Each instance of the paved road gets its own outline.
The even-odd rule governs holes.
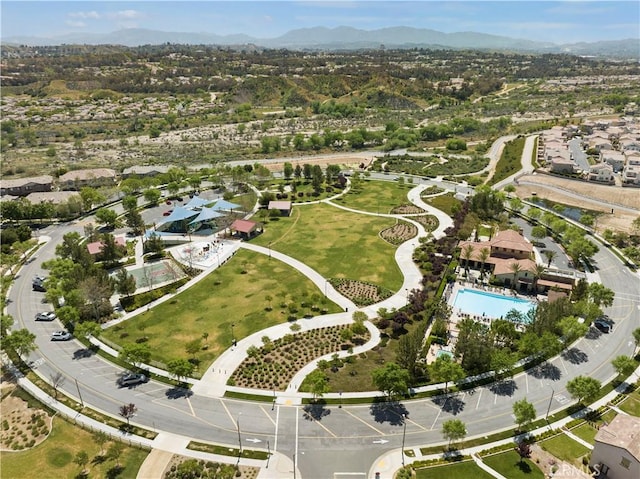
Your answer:
[[[32,318],[39,309],[46,308],[42,303],[42,293],[31,292],[30,282],[34,274],[42,273],[41,262],[53,256],[55,245],[69,228],[80,230],[79,225],[63,225],[45,231],[52,239],[23,270],[11,290],[8,311],[17,321],[17,327],[27,327],[36,333],[39,350],[31,356],[41,374],[46,378],[59,371],[66,379],[60,388],[79,398],[78,390],[84,402],[113,415],[117,415],[118,407],[125,402],[135,402],[140,408],[133,422],[154,429],[163,430],[197,439],[232,445],[238,444],[238,429],[245,447],[263,447],[269,441],[270,449],[295,461],[301,477],[308,479],[332,477],[334,473],[367,473],[380,455],[401,446],[406,415],[406,447],[442,443],[440,429],[443,421],[456,416],[466,423],[470,436],[486,434],[491,431],[512,426],[511,408],[514,401],[525,397],[534,404],[539,415],[543,415],[551,403],[551,412],[567,405],[569,396],[565,389],[565,381],[578,374],[585,374],[606,381],[614,374],[609,362],[614,356],[632,353],[631,331],[640,323],[640,278],[621,267],[617,258],[605,247],[594,257],[600,280],[617,293],[614,304],[607,312],[617,321],[613,333],[608,335],[593,333],[578,342],[570,353],[556,358],[546,366],[517,376],[504,384],[478,389],[472,393],[463,393],[391,405],[383,404],[320,408],[302,407],[286,401],[272,405],[217,398],[173,389],[155,381],[130,389],[118,389],[114,383],[121,369],[97,357],[77,357],[80,347],[78,342],[54,343],[48,341],[50,331],[60,326],[56,323],[35,323]]]
[[[590,167],[586,154],[582,148],[582,140],[579,138],[573,138],[567,142],[573,160],[577,168],[587,172],[589,171]]]

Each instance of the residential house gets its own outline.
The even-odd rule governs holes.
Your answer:
[[[587,179],[590,181],[594,181],[603,183],[614,184],[614,177],[613,170],[612,166],[606,163],[600,163],[590,167]]]
[[[589,147],[599,152],[603,150],[612,150],[613,146],[610,140],[597,137],[590,139],[588,143]]]
[[[94,187],[115,185],[117,176],[115,170],[106,168],[98,168],[92,169],[74,170],[61,175],[58,180],[62,190],[79,190],[84,187]]]
[[[622,186],[640,186],[640,165],[629,165],[629,164],[624,167],[622,174]]]
[[[612,419],[610,423],[600,427],[595,437],[594,447],[591,454],[590,467],[599,474],[595,477],[609,479],[637,479],[640,475],[640,418],[625,414],[619,414]]]
[[[626,151],[639,151],[640,153],[640,140],[634,139],[625,139],[620,141],[619,146],[621,150]]]
[[[621,152],[609,150],[602,150],[600,153],[600,161],[608,164],[612,167],[614,172],[619,172],[623,169],[625,162],[625,155]]]
[[[146,166],[138,165],[123,169],[122,176],[124,179],[132,177],[151,177],[167,173],[169,170],[170,166],[158,165],[148,165]]]
[[[76,197],[80,202],[81,200],[80,196],[78,192],[70,191],[56,191],[54,192],[38,192],[30,193],[26,198],[30,203],[35,204],[49,202],[55,205],[62,204],[68,202],[72,198]]]
[[[53,178],[48,175],[42,175],[42,176],[5,180],[0,181],[0,196],[10,195],[13,196],[26,196],[34,192],[48,192],[52,190]]]
[[[551,157],[548,161],[550,167],[550,171],[554,173],[567,174],[573,173],[575,168],[575,164],[573,160],[565,156],[557,155]]]

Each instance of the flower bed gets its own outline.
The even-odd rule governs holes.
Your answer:
[[[370,305],[381,301],[391,296],[393,293],[386,289],[373,284],[360,281],[344,279],[330,279],[329,281],[336,290],[359,306]]]
[[[402,243],[416,236],[418,232],[416,227],[409,223],[403,222],[399,222],[394,225],[381,231],[380,236],[386,241],[392,244],[397,245]]]
[[[288,334],[282,338],[272,341],[263,339],[264,345],[260,348],[254,347],[248,349],[248,356],[234,372],[228,384],[243,387],[262,389],[282,390],[286,388],[297,371],[316,358],[343,350],[347,350],[358,344],[364,344],[370,337],[368,331],[363,335],[354,335],[346,340],[342,330],[350,329],[349,324],[324,328],[320,328],[302,333]]]

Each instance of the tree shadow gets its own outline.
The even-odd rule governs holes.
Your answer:
[[[587,339],[594,340],[599,339],[603,334],[601,331],[594,327],[589,327],[589,328],[587,332],[584,337]]]
[[[432,399],[432,402],[436,405],[441,408],[443,412],[447,412],[453,415],[456,415],[460,413],[464,410],[465,404],[461,397],[457,395],[441,395]]]
[[[544,379],[559,380],[561,376],[561,372],[559,368],[551,363],[545,361],[545,362],[531,368],[527,370],[527,374],[534,377],[538,379]]]
[[[489,388],[490,391],[497,395],[502,396],[512,396],[517,388],[517,385],[513,379],[504,380],[492,383],[492,384]]]
[[[371,404],[370,408],[370,412],[376,422],[381,423],[387,422],[391,425],[400,425],[404,424],[405,416],[408,416],[408,411],[404,405],[396,401],[379,401]]]
[[[303,409],[303,417],[307,420],[311,421],[313,420],[317,421],[321,421],[323,417],[327,416],[331,413],[330,409],[326,408],[324,403],[316,402],[317,403],[307,404]]]
[[[116,465],[109,469],[106,473],[106,478],[109,479],[114,479],[121,475],[125,468],[119,465]]]
[[[177,386],[166,390],[165,395],[168,399],[175,399],[188,398],[192,396],[193,392],[189,389],[178,387]]]
[[[518,461],[517,466],[523,474],[530,474],[532,471],[531,466],[526,462],[522,460],[520,461]]]
[[[573,364],[580,364],[588,361],[588,355],[582,350],[575,347],[570,348],[570,349],[563,351],[561,355],[563,359],[568,361]]]
[[[106,455],[97,455],[92,459],[91,464],[94,465],[98,465],[103,463],[108,459]]]

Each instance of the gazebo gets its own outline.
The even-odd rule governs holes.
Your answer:
[[[241,235],[243,239],[249,239],[258,234],[262,232],[262,224],[252,221],[239,219],[234,221],[230,227],[232,234],[236,233]]]

